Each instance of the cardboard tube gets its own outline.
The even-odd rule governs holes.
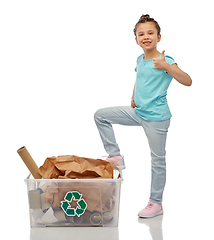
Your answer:
[[[104,224],[105,223],[109,223],[113,220],[113,216],[112,212],[108,211],[110,212],[105,212],[103,215]]]
[[[77,217],[79,216],[66,216],[67,220],[77,225],[81,225],[81,224],[83,221],[83,216]]]
[[[102,220],[102,218],[101,213],[97,212],[94,212],[90,217],[90,219],[89,219],[91,223],[91,224],[96,225],[97,225],[101,224]]]
[[[38,172],[38,167],[33,159],[27,150],[25,146],[17,150],[18,153],[31,173],[35,179],[41,179],[42,177]]]

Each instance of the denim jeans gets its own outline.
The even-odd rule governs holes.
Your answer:
[[[115,138],[114,132],[111,124],[117,124],[129,126],[142,126],[144,130],[147,137],[150,148],[151,154],[151,177],[152,175],[151,184],[150,201],[156,203],[160,204],[162,202],[162,198],[166,180],[166,166],[165,157],[166,153],[165,149],[167,132],[170,124],[170,119],[163,121],[147,121],[142,118],[138,115],[134,109],[128,106],[124,106],[120,107],[114,107],[104,108],[97,111],[94,116],[95,118],[95,122],[99,131],[104,147],[106,151],[110,157],[120,155],[120,150]]]

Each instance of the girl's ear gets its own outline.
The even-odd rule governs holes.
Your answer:
[[[160,42],[161,38],[161,34],[159,34],[158,37],[158,42]]]
[[[139,43],[137,37],[135,38],[137,45],[139,45]]]

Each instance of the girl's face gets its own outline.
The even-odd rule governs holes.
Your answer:
[[[155,48],[156,50],[157,43],[160,42],[161,38],[161,35],[158,35],[157,30],[154,23],[152,22],[145,22],[147,23],[142,23],[138,24],[136,33],[137,37],[135,38],[138,45],[140,45],[143,49],[145,51],[149,51],[154,49]]]

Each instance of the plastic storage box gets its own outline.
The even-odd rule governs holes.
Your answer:
[[[121,184],[122,178],[112,179],[32,179],[29,176],[25,181],[27,185],[28,196],[31,227],[57,227],[73,226],[75,227],[80,226],[84,227],[88,226],[117,227],[118,225],[120,194]]]

